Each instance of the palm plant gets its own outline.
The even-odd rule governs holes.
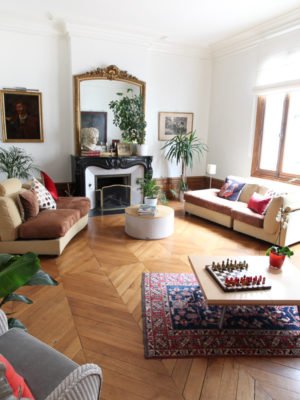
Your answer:
[[[9,149],[0,148],[0,172],[3,172],[7,174],[7,178],[15,178],[28,179],[33,171],[39,171],[39,168],[33,164],[33,160],[30,155],[26,154],[25,150],[14,146],[11,146]]]
[[[168,141],[166,143],[162,148],[162,149],[168,149],[168,150],[165,156],[167,160],[171,161],[175,160],[176,164],[181,164],[181,174],[179,191],[181,192],[187,190],[186,167],[192,168],[193,166],[194,156],[197,156],[199,160],[204,152],[208,150],[207,145],[200,141],[200,140],[196,135],[196,131],[193,131],[187,134],[180,133]]]
[[[32,286],[35,285],[45,285],[56,286],[58,283],[49,275],[40,268],[40,261],[38,257],[35,253],[28,253],[21,256],[8,254],[0,254],[0,308],[9,302],[14,302],[16,301],[28,304],[32,304],[32,300],[26,296],[15,293],[15,291],[24,285]],[[14,318],[8,318],[9,328],[16,327],[24,329],[24,325],[18,320]]]

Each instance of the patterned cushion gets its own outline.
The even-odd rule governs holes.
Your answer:
[[[55,201],[49,192],[37,179],[33,178],[32,185],[32,190],[34,190],[37,196],[38,201],[40,210],[41,209],[56,209],[56,203]]]
[[[224,184],[221,188],[218,194],[219,197],[224,198],[228,200],[235,201],[237,201],[243,188],[245,184],[245,182],[241,182],[228,177],[227,177]]]

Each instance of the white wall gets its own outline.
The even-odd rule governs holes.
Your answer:
[[[221,179],[230,174],[245,176],[250,176],[251,172],[252,152],[254,138],[256,106],[257,96],[254,92],[254,88],[259,84],[274,82],[284,80],[300,78],[300,62],[295,70],[296,74],[286,67],[286,61],[300,51],[300,31],[295,31],[270,39],[266,39],[254,47],[236,54],[213,58],[212,79],[212,87],[208,142],[209,147],[208,162],[217,164],[217,177]],[[279,66],[278,71],[274,71],[275,65]]]
[[[17,147],[22,147],[33,156],[35,162],[57,182],[66,182],[71,180],[70,154],[74,154],[75,143],[74,136],[74,128],[72,76],[99,67],[104,67],[113,64],[146,82],[146,100],[147,140],[149,147],[149,154],[154,156],[154,177],[179,176],[179,169],[166,162],[160,149],[164,142],[158,142],[158,111],[194,112],[194,127],[201,138],[207,142],[208,116],[210,85],[210,62],[197,56],[173,55],[150,50],[148,46],[135,43],[130,44],[115,40],[106,40],[77,36],[72,31],[69,35],[32,32],[27,33],[16,30],[2,28],[0,23],[0,46],[2,55],[0,65],[0,87],[18,87],[37,88],[42,92],[43,110],[44,143],[14,143]],[[205,163],[203,159],[200,163],[196,162],[194,170],[188,174],[198,175],[203,173]],[[11,143],[0,143],[6,149]],[[115,137],[108,137],[109,141]]]

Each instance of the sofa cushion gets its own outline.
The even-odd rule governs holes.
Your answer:
[[[56,202],[59,196],[58,195],[58,194],[55,184],[51,178],[43,171],[40,171],[42,177],[44,182],[44,185],[51,195]]]
[[[246,203],[248,203],[253,193],[258,191],[258,189],[259,185],[257,184],[250,183],[246,183],[241,192],[239,197],[238,201]]]
[[[24,215],[24,221],[37,216],[39,212],[39,205],[36,193],[34,191],[30,190],[26,190],[21,192],[20,191],[19,196],[18,195],[21,204],[22,210],[20,210],[21,218],[23,213]]]
[[[80,218],[80,214],[79,210],[72,210],[60,209],[58,210],[44,210],[39,213],[35,218],[30,219],[19,226],[19,239],[53,239],[63,237],[67,232]]]
[[[218,194],[219,197],[229,200],[234,201],[238,200],[240,194],[246,182],[242,182],[238,180],[234,179],[230,177],[227,177],[224,184],[221,188]]]
[[[76,209],[80,211],[80,216],[82,217],[88,214],[88,213],[90,209],[90,199],[86,197],[59,197],[56,204],[57,204],[57,209]]]
[[[37,179],[33,178],[32,185],[32,190],[34,190],[37,196],[38,201],[40,210],[41,209],[56,209],[56,202],[48,191]]]
[[[254,192],[249,200],[248,204],[248,208],[255,212],[259,214],[264,215],[266,211],[268,206],[272,199],[271,197],[266,197],[255,192]]]
[[[232,206],[233,202],[231,202],[225,199],[217,197],[218,190],[212,189],[207,190],[189,191],[184,194],[185,201],[198,206],[227,215],[231,215]]]
[[[22,222],[20,214],[16,204],[12,198],[6,197],[0,197],[0,213],[1,217],[0,222],[0,240],[5,241],[12,241],[17,239],[18,233],[18,227]]]
[[[8,196],[21,190],[22,184],[20,180],[16,178],[10,178],[0,183],[0,196]]]
[[[232,211],[232,215],[233,219],[259,228],[263,228],[264,222],[264,216],[260,214],[254,212],[248,208],[246,203],[237,202],[233,210]]]

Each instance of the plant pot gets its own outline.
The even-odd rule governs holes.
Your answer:
[[[284,262],[286,256],[283,254],[279,254],[275,252],[271,251],[269,256],[269,260],[270,266],[271,267],[275,269],[280,269],[282,266]]]
[[[146,204],[152,206],[157,206],[157,203],[158,199],[156,198],[145,197],[144,200],[144,204]]]
[[[137,155],[142,156],[146,156],[148,152],[148,145],[146,144],[137,144]]]

